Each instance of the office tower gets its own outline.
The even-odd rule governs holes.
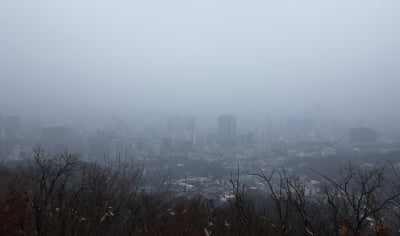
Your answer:
[[[37,141],[37,145],[39,145],[47,151],[54,153],[61,153],[65,151],[72,153],[83,153],[85,150],[82,138],[75,128],[62,123],[50,123],[41,128],[41,133]]]
[[[2,124],[4,135],[7,138],[14,138],[18,136],[18,134],[20,126],[19,118],[16,116],[7,116],[2,119]]]
[[[67,143],[68,135],[68,128],[64,124],[56,123],[52,123],[50,124],[45,125],[47,126],[42,127],[42,129],[38,144],[44,148],[48,151],[53,152],[61,152],[65,151],[68,147]]]
[[[361,144],[376,143],[377,141],[377,133],[376,131],[369,128],[364,127],[361,127],[357,128],[352,128],[350,131],[350,142],[356,144]]]
[[[168,119],[168,134],[169,138],[173,141],[184,141],[190,143],[192,146],[195,142],[195,119],[192,117],[174,117]]]
[[[218,117],[217,130],[217,140],[219,145],[222,146],[235,146],[236,144],[236,117],[233,115],[222,115]]]
[[[116,139],[111,141],[110,142],[110,158],[117,160],[119,159],[124,160],[126,157],[126,142],[125,144],[124,140]]]

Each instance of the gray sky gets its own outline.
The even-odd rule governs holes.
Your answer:
[[[394,118],[398,113],[400,95],[400,0],[274,0],[241,0],[181,0],[140,1],[116,0],[71,0],[65,1],[45,0],[1,0],[0,5],[0,113],[35,114],[65,113],[136,112],[148,111],[187,114],[218,114],[228,112],[259,115],[278,114],[294,114],[320,105],[325,112],[341,116]]]

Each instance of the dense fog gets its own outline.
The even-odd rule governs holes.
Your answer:
[[[206,235],[256,236],[261,235],[292,236],[324,236],[399,235],[400,224],[400,0],[75,0],[0,0],[0,235]]]
[[[335,119],[359,120],[383,123],[388,122],[397,122],[400,78],[400,14],[400,2],[392,0],[380,1],[365,0],[337,1],[306,0],[302,1],[246,1],[226,0],[180,1],[176,0],[162,1],[53,1],[49,0],[27,1],[6,1],[0,2],[0,107],[2,113],[58,119],[113,114],[151,114],[209,116],[232,113],[248,117],[283,117],[309,114],[310,111],[318,110]]]

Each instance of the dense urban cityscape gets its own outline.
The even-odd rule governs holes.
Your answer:
[[[167,204],[164,210],[155,210],[156,214],[184,217],[186,210],[192,211],[190,204],[197,199],[202,199],[198,204],[213,208],[234,206],[233,211],[248,217],[262,212],[247,209],[244,214],[242,207],[248,207],[249,199],[254,206],[271,204],[270,200],[261,200],[268,196],[279,206],[287,200],[293,201],[294,210],[277,208],[279,214],[296,214],[296,206],[301,215],[308,214],[316,208],[312,204],[333,204],[326,210],[339,209],[344,206],[329,203],[331,194],[340,202],[341,195],[336,192],[342,177],[346,181],[353,181],[351,192],[343,191],[350,196],[348,204],[355,207],[349,215],[362,211],[366,214],[355,218],[355,227],[345,215],[331,223],[332,218],[327,218],[329,225],[315,229],[311,218],[304,222],[304,229],[312,235],[326,228],[358,232],[367,232],[372,229],[388,233],[388,227],[397,227],[397,217],[400,210],[397,206],[397,200],[400,195],[395,189],[397,184],[391,187],[383,187],[383,173],[390,179],[398,177],[400,165],[400,134],[395,130],[387,131],[326,120],[320,112],[313,112],[309,117],[289,118],[283,121],[244,119],[231,114],[221,115],[214,119],[197,119],[191,116],[169,117],[154,116],[142,119],[127,115],[123,116],[111,115],[102,120],[92,121],[90,126],[83,126],[84,122],[40,122],[13,115],[0,115],[0,147],[3,190],[15,192],[14,198],[9,198],[6,207],[10,204],[21,204],[10,209],[26,208],[31,200],[32,210],[39,210],[35,190],[21,184],[6,187],[19,179],[23,181],[25,173],[13,180],[11,173],[38,172],[39,183],[45,183],[45,194],[44,204],[51,195],[46,189],[69,179],[71,186],[88,181],[106,181],[103,176],[130,186],[118,195],[117,189],[112,190],[110,197],[117,197],[111,205],[130,203],[123,200],[132,188],[135,196],[140,193],[146,202],[137,203],[141,208],[149,201],[152,206],[147,210]],[[43,226],[42,234],[49,232],[59,232],[57,227],[48,228],[53,210],[42,212],[46,218],[41,222],[39,218],[34,217],[37,227],[33,232],[28,219],[24,220],[27,234],[39,233]],[[228,227],[236,221],[225,216],[222,232],[210,224],[203,229],[206,235],[212,232],[231,234],[245,229],[243,223],[237,222],[238,229]],[[18,227],[10,224],[10,220],[22,217],[17,209],[16,215],[3,207],[3,214],[12,215],[3,219],[3,233],[10,234]],[[291,231],[280,227],[302,227],[301,221],[286,221],[281,217],[281,226],[271,231],[278,235],[291,235]],[[266,214],[266,230],[250,223],[245,224],[250,235],[268,232],[269,224],[274,226],[273,217]],[[99,222],[123,212],[110,206]],[[61,214],[62,204],[57,203],[56,196],[48,204]],[[154,228],[156,234],[175,234],[174,230]],[[121,226],[117,229],[111,228],[110,234],[117,232],[124,234],[129,227]],[[191,235],[199,233],[197,228],[187,229],[193,222],[183,228]],[[86,221],[87,213],[76,212],[79,221]],[[91,169],[101,175],[96,180],[95,176],[90,177]],[[299,200],[309,202],[310,206],[297,205]],[[159,196],[165,196],[162,201],[148,200]],[[144,213],[133,213],[138,217],[149,217]],[[87,180],[73,180],[88,174]],[[106,188],[123,187],[112,183]],[[363,195],[364,188],[370,188],[370,193]],[[95,221],[102,213],[100,202],[99,215],[93,217]],[[386,224],[382,226],[376,222],[385,220]],[[135,232],[147,234],[139,228]],[[93,234],[107,234],[94,230]],[[363,210],[369,204],[370,212]],[[86,232],[86,229],[75,229],[79,232]],[[159,219],[154,223],[158,224],[164,220]],[[118,227],[120,220],[112,225]],[[78,188],[76,195],[84,189]],[[89,191],[96,190],[95,184]],[[358,201],[359,206],[350,204]],[[182,197],[186,203],[179,203]],[[98,209],[93,205],[89,210]],[[72,228],[76,223],[70,222]],[[347,178],[343,171],[348,172]],[[120,172],[125,173],[121,178]],[[338,234],[333,230],[332,235]]]
[[[200,193],[207,197],[225,201],[231,190],[228,183],[231,173],[239,167],[250,190],[265,191],[265,186],[261,186],[256,177],[246,175],[260,169],[270,171],[284,167],[292,174],[300,176],[305,185],[309,188],[308,194],[319,194],[321,177],[316,176],[310,169],[327,172],[334,176],[351,161],[362,167],[374,165],[388,157],[394,157],[400,153],[400,133],[379,134],[376,130],[366,127],[353,127],[338,123],[331,123],[315,118],[290,118],[283,122],[279,122],[239,119],[233,114],[217,116],[215,123],[197,122],[195,117],[177,117],[161,118],[145,121],[137,121],[133,118],[113,115],[104,121],[102,126],[91,129],[80,127],[74,123],[60,122],[30,124],[21,122],[18,116],[1,116],[1,133],[0,152],[2,161],[25,161],[33,158],[35,149],[41,148],[47,152],[55,154],[64,152],[77,153],[83,161],[98,163],[111,163],[120,160],[144,164],[146,172],[160,174],[159,178],[168,177],[178,195],[183,189],[193,193]],[[150,183],[143,188],[149,189],[156,188]]]

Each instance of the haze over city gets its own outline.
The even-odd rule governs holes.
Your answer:
[[[43,0],[1,0],[0,5],[0,235],[155,235],[208,236],[212,235],[247,236],[267,235],[280,236],[340,236],[397,235],[400,231],[400,19],[400,1],[396,0],[263,0],[185,0],[73,0],[65,1]]]
[[[1,78],[0,102],[3,112],[38,116],[43,117],[49,115],[59,118],[79,114],[127,113],[132,114],[151,112],[173,115],[217,115],[221,113],[232,112],[249,116],[282,116],[294,115],[319,107],[330,116],[341,118],[384,120],[388,118],[392,121],[399,116],[396,106],[399,99],[399,65],[400,17],[398,13],[400,6],[398,1],[302,1],[142,1],[78,1],[58,2],[46,1],[2,1],[0,8],[0,74]]]

